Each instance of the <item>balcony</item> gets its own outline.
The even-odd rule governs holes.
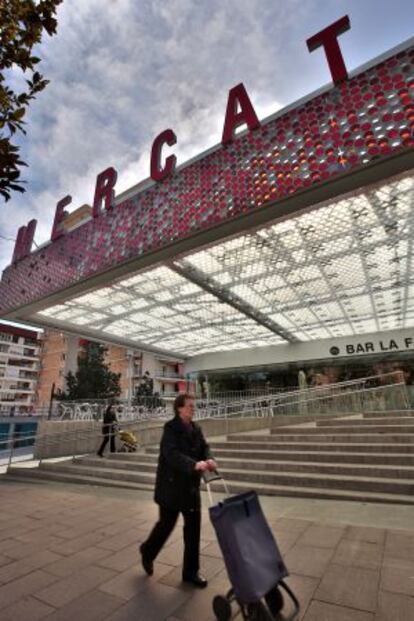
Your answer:
[[[28,350],[17,350],[14,346],[14,348],[10,347],[7,351],[0,349],[0,356],[5,356],[9,358],[19,359],[36,362],[39,360],[39,355],[36,353],[29,353]]]
[[[22,376],[19,374],[15,374],[5,373],[4,375],[0,375],[0,380],[11,381],[15,381],[13,382],[19,381],[25,383],[29,383],[37,382],[38,380],[37,375],[28,377]]]
[[[155,373],[155,378],[158,379],[170,379],[175,381],[177,380],[181,380],[185,381],[185,377],[184,375],[168,369],[169,370],[157,370]]]
[[[19,360],[16,364],[16,360],[10,360],[7,365],[4,362],[4,366],[6,366],[10,369],[16,369],[24,371],[37,372],[40,368],[40,362],[36,362],[35,360]],[[1,361],[0,364],[1,366]]]
[[[161,399],[169,400],[173,400],[181,393],[177,391],[170,391],[172,392],[168,392],[160,393],[159,395]]]
[[[32,407],[33,403],[29,400],[20,400],[2,399],[0,396],[0,407],[3,406],[8,406],[8,409],[9,408],[13,406],[18,407]]]
[[[12,394],[17,395],[17,394],[22,395],[20,394],[24,395],[35,394],[35,390],[32,388],[27,387],[25,388],[19,387],[15,385],[11,385],[4,388],[0,388],[0,398],[2,398],[2,393]]]

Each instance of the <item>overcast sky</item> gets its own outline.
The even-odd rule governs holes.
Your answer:
[[[29,188],[23,196],[17,194],[6,204],[0,201],[0,235],[14,238],[18,227],[34,217],[39,220],[35,241],[40,244],[49,238],[56,202],[68,193],[73,197],[72,208],[91,202],[97,173],[110,165],[119,171],[117,193],[148,177],[150,147],[155,135],[170,126],[179,138],[175,149],[179,163],[219,142],[229,88],[243,81],[261,119],[328,82],[330,77],[322,50],[308,54],[305,42],[308,37],[345,14],[350,16],[352,29],[340,37],[347,68],[351,70],[414,35],[414,2],[405,0],[201,0],[65,0],[59,10],[58,36],[44,41],[37,55],[42,57],[41,69],[51,83],[32,105],[28,118],[28,134],[22,143],[22,155],[31,167],[23,172]],[[0,270],[10,263],[13,243],[0,238]]]

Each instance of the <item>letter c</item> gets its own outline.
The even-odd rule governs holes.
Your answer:
[[[164,167],[161,167],[161,154],[163,145],[166,144],[172,146],[176,144],[177,138],[172,129],[167,129],[156,137],[153,143],[151,153],[151,170],[150,174],[152,179],[156,181],[161,181],[172,174],[174,172],[176,164],[176,155],[170,155],[165,161]]]

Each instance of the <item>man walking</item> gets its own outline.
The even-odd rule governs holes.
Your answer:
[[[110,440],[110,452],[112,453],[116,452],[115,441],[116,427],[117,419],[115,409],[115,403],[110,403],[112,404],[108,405],[104,413],[102,431],[103,436],[103,440],[97,454],[99,457],[103,457],[103,453],[106,446]]]
[[[180,512],[184,519],[184,553],[182,577],[184,582],[190,583],[197,587],[203,588],[207,586],[207,581],[199,572],[199,557],[201,522],[200,480],[202,472],[215,470],[217,466],[211,457],[209,447],[205,440],[201,428],[192,421],[194,413],[194,398],[187,394],[180,394],[174,401],[174,418],[165,424],[161,442],[155,489],[155,501],[159,506],[159,519],[148,538],[140,547],[143,567],[148,575],[153,575],[153,563],[175,526]]]

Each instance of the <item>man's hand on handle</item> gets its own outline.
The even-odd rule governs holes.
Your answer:
[[[207,467],[207,468],[209,471],[213,471],[217,470],[217,464],[214,459],[210,459],[206,461]]]
[[[216,462],[212,459],[210,459],[206,461],[200,461],[195,464],[195,470],[201,472],[209,471],[213,471],[217,470],[217,466]]]
[[[195,464],[195,470],[200,472],[204,472],[209,469],[206,461],[200,461]]]

